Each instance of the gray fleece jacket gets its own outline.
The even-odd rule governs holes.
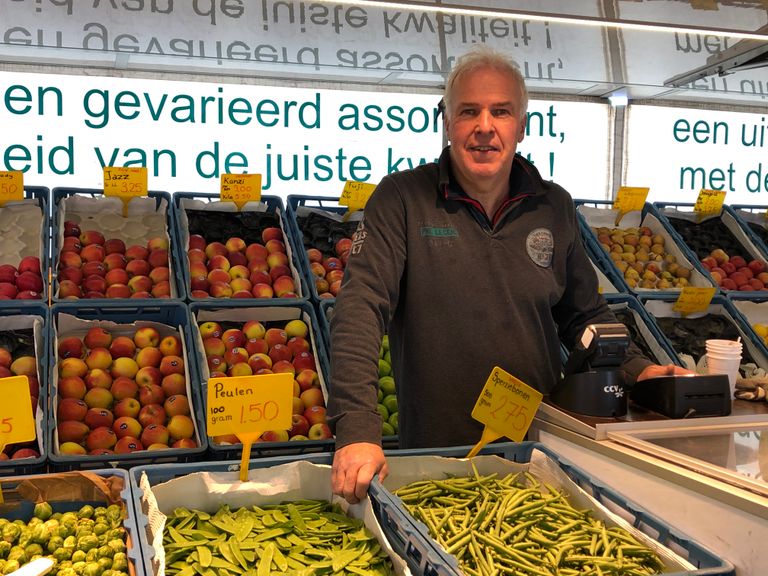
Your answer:
[[[381,443],[381,420],[377,410],[377,361],[382,335],[388,332],[394,373],[398,389],[400,448],[411,448],[475,444],[480,438],[483,426],[471,417],[472,409],[492,369],[497,365],[546,394],[558,380],[561,370],[560,339],[570,348],[587,324],[616,321],[599,292],[597,279],[583,247],[572,199],[562,187],[542,179],[533,165],[517,155],[510,178],[510,197],[492,218],[487,218],[479,204],[462,192],[452,175],[448,147],[437,162],[384,177],[369,200],[357,232],[331,322],[331,374],[329,413],[338,448],[354,442]],[[634,378],[649,363],[634,346],[623,368]]]

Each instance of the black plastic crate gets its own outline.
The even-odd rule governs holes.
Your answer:
[[[202,459],[207,449],[207,441],[203,403],[200,395],[199,380],[193,351],[189,311],[184,303],[157,300],[150,305],[129,305],[99,301],[85,301],[58,303],[51,309],[49,363],[50,384],[49,391],[49,425],[47,434],[51,467],[56,470],[88,469],[109,466],[129,467],[142,464],[184,462]],[[57,338],[61,314],[67,314],[82,320],[93,321],[109,321],[119,324],[132,324],[139,321],[145,321],[163,324],[170,328],[169,332],[177,332],[183,340],[185,359],[185,370],[189,385],[189,399],[196,429],[197,446],[193,448],[171,448],[159,450],[145,450],[123,454],[87,455],[68,455],[58,454],[55,445],[57,398]]]
[[[241,301],[212,301],[190,303],[193,326],[192,330],[194,357],[201,384],[201,396],[205,406],[207,402],[207,381],[210,374],[198,326],[202,322],[213,320],[224,326],[235,326],[244,324],[247,320],[257,320],[263,323],[281,323],[294,319],[303,319],[309,328],[310,344],[314,357],[325,405],[327,406],[328,394],[327,384],[329,372],[325,356],[325,343],[321,334],[322,328],[314,310],[308,301],[284,304],[269,306],[253,306]],[[335,441],[331,438],[327,439],[278,442],[253,442],[251,449],[252,454],[262,456],[303,453],[332,450]],[[228,460],[241,458],[242,444],[220,444],[208,439],[209,452],[215,460]]]
[[[760,205],[736,204],[734,205],[727,205],[723,208],[732,214],[749,236],[754,244],[759,247],[762,254],[768,255],[768,206]]]
[[[616,263],[605,249],[592,229],[600,224],[609,228],[613,228],[618,211],[613,208],[613,202],[588,200],[575,200],[582,236],[589,251],[599,268],[611,278],[618,278],[620,285],[616,287],[639,295],[661,293],[679,293],[681,289],[676,287],[660,288],[644,288],[639,285],[630,285]],[[642,211],[627,213],[620,222],[618,228],[647,227],[655,234],[661,235],[665,240],[665,253],[675,256],[676,262],[691,270],[689,278],[690,286],[709,287],[715,285],[698,260],[692,259],[684,244],[680,243],[678,238],[663,219],[654,211],[651,204],[646,203]],[[660,268],[665,269],[667,264],[662,263]]]
[[[308,248],[316,248],[321,251],[324,257],[338,257],[335,251],[335,243],[342,238],[351,238],[357,227],[364,211],[353,212],[347,221],[342,220],[349,209],[339,204],[339,198],[301,195],[288,195],[287,208],[295,245],[300,256],[303,273],[313,301],[318,302],[327,299],[332,300],[336,297],[321,296],[317,289],[316,281],[317,275],[312,272],[311,265],[307,252]]]
[[[42,280],[42,289],[40,292],[40,298],[32,299],[14,299],[15,302],[26,302],[36,304],[42,303],[47,303],[49,296],[49,284],[50,246],[50,222],[49,213],[50,191],[47,187],[31,186],[24,186],[24,202],[32,201],[39,206],[41,213],[40,240],[40,252],[35,255],[39,258],[40,264],[40,272]],[[20,262],[0,261],[0,264],[9,264],[17,268]],[[0,300],[0,305],[11,302],[11,300]],[[10,202],[7,204],[14,204],[14,202]],[[28,254],[28,256],[33,256],[33,254]]]
[[[111,477],[117,477],[122,480],[123,486],[119,493],[127,516],[123,519],[123,526],[126,530],[126,554],[129,565],[129,572],[137,576],[145,576],[143,559],[138,541],[139,534],[137,525],[130,480],[126,471],[118,468],[96,469],[88,471],[101,479],[106,480]],[[41,480],[48,482],[57,478],[57,474],[15,476],[11,478],[0,478],[0,486],[9,505],[4,510],[2,517],[12,521],[17,520],[28,521],[33,515],[35,502],[19,498],[17,494],[13,493],[19,484],[30,481]],[[75,512],[85,505],[90,505],[95,507],[108,505],[107,501],[91,500],[62,500],[52,499],[47,501],[51,504],[52,512]],[[63,473],[59,476],[64,482],[68,476],[78,474],[74,473]]]
[[[728,298],[734,310],[733,314],[740,319],[744,329],[750,331],[751,339],[756,347],[760,350],[765,357],[768,358],[768,343],[767,338],[760,335],[754,328],[754,324],[763,324],[768,325],[768,291],[762,295],[746,294],[738,292],[732,292],[728,294]]]
[[[639,505],[571,463],[540,443],[523,442],[491,444],[481,450],[480,455],[494,455],[519,463],[529,463],[537,451],[548,457],[572,480],[583,490],[611,511],[619,515],[646,535],[675,552],[696,567],[694,571],[664,573],[670,576],[694,575],[701,576],[735,576],[734,566],[708,550]],[[386,480],[383,485],[376,477],[368,490],[377,517],[394,549],[406,559],[413,573],[429,576],[457,575],[462,574],[454,557],[448,554],[429,534],[425,525],[415,519],[407,512],[400,499],[389,490],[397,487]],[[394,457],[437,456],[452,458],[464,458],[471,447],[462,447],[404,450],[388,452],[387,457],[391,462]],[[472,474],[472,469],[467,465],[468,473]]]
[[[35,352],[40,390],[37,403],[36,418],[37,439],[35,441],[40,456],[13,460],[0,460],[0,475],[11,475],[32,474],[43,472],[46,468],[48,452],[47,432],[48,426],[48,382],[49,326],[50,312],[48,306],[37,301],[8,301],[0,303],[0,333],[6,330],[12,321],[22,324],[29,328],[33,329],[35,322],[39,324],[39,331],[35,343]]]
[[[176,192],[173,196],[175,226],[187,297],[189,302],[224,301],[243,301],[251,305],[267,305],[297,303],[308,299],[308,289],[305,283],[282,199],[277,196],[262,196],[259,205],[248,207],[244,210],[234,210],[233,202],[222,202],[218,194],[186,192]],[[249,244],[255,241],[261,242],[261,233],[263,228],[276,226],[282,229],[289,267],[296,291],[296,297],[248,298],[218,298],[192,296],[190,264],[187,254],[190,234],[202,234],[208,243],[215,241],[225,242],[227,238],[236,235]],[[198,201],[218,209],[209,211],[220,215],[221,222],[219,227],[206,226],[202,216],[196,214],[196,219],[189,223],[189,213],[195,209],[189,201]]]
[[[165,223],[165,231],[169,240],[168,257],[168,263],[170,270],[171,298],[109,298],[97,299],[98,302],[128,302],[132,305],[141,303],[151,304],[159,300],[184,300],[186,295],[182,269],[179,259],[179,252],[176,239],[176,235],[173,229],[174,223],[171,197],[170,193],[159,191],[148,191],[148,197],[154,199],[156,209],[160,209],[164,201],[166,206]],[[82,196],[88,198],[104,198],[103,189],[89,189],[57,187],[52,190],[52,197],[51,256],[53,301],[57,303],[71,301],[71,298],[63,298],[58,295],[59,286],[58,273],[59,254],[61,248],[64,222],[60,221],[59,207],[63,199],[74,196]],[[143,238],[134,242],[128,238],[120,238],[125,241],[127,247],[136,244],[146,245],[147,239]],[[109,230],[102,230],[103,235],[109,239]],[[90,299],[82,298],[77,301],[86,301]]]

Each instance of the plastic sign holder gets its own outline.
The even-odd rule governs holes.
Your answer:
[[[348,212],[343,216],[345,222],[353,212],[364,209],[365,205],[375,189],[377,185],[369,183],[354,181],[346,181],[339,201],[340,205],[348,207]]]
[[[247,482],[251,446],[263,433],[269,430],[290,429],[292,424],[293,399],[293,375],[288,373],[212,378],[208,380],[207,403],[207,432],[209,436],[232,434],[236,435],[243,445],[240,469],[240,481]]]
[[[148,179],[146,167],[114,167],[110,166],[103,168],[103,174],[104,192],[105,196],[118,197],[123,203],[123,216],[126,217],[128,213],[128,204],[134,197],[148,196]]]
[[[14,376],[0,379],[0,390],[2,390],[3,401],[0,405],[0,452],[9,444],[32,441],[36,438],[35,419],[31,409],[31,398],[27,376]],[[4,501],[0,490],[0,504]]]
[[[622,218],[628,213],[634,211],[641,211],[645,205],[650,188],[648,187],[620,187],[614,202],[614,208],[619,211],[615,221],[615,226],[618,226]]]
[[[239,212],[243,207],[247,202],[260,202],[262,190],[262,178],[261,174],[222,174],[220,180],[220,201],[229,201],[234,202]]]
[[[485,425],[480,441],[470,451],[466,458],[472,458],[487,444],[503,436],[507,437],[516,442],[522,441],[528,430],[543,398],[542,394],[502,369],[496,365],[492,371],[471,413],[472,417]]]
[[[24,196],[23,181],[23,173],[19,171],[0,171],[0,207],[4,206],[7,202],[23,200]]]
[[[673,306],[673,311],[679,313],[684,316],[688,314],[699,312],[704,312],[708,308],[716,290],[716,287],[700,287],[684,286],[679,296]]]
[[[722,212],[726,194],[726,190],[721,190],[701,189],[693,209],[700,221],[709,216],[718,215]]]

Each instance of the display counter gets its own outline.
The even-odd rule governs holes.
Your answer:
[[[735,565],[738,576],[764,573],[768,558],[768,403],[735,400],[729,416],[713,418],[671,419],[631,405],[625,418],[594,418],[564,411],[546,402],[542,404],[529,434],[530,438],[550,447],[611,486],[619,487],[639,504],[685,532]]]

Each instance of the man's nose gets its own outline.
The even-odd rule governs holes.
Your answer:
[[[479,114],[477,120],[477,125],[476,130],[480,132],[491,132],[493,129],[493,117],[489,110],[482,110]]]

